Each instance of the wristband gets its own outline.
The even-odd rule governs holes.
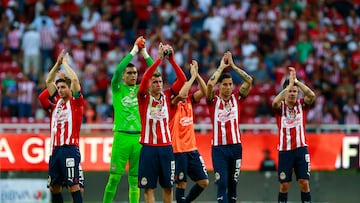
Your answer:
[[[134,56],[135,55],[138,53],[139,49],[137,45],[134,45],[133,49],[130,51],[130,54]]]
[[[145,48],[142,48],[141,51],[140,51],[142,55],[145,59],[150,57]]]

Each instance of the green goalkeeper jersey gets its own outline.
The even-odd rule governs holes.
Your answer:
[[[139,133],[141,132],[141,125],[140,116],[138,108],[138,103],[137,96],[139,85],[129,86],[123,83],[122,79],[124,70],[130,62],[132,60],[133,56],[129,53],[117,66],[111,81],[112,97],[114,112],[114,122],[113,131],[116,132]],[[153,58],[149,57],[145,59],[148,66],[151,66],[153,63]]]

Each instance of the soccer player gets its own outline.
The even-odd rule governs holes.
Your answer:
[[[170,46],[160,43],[158,51],[158,56],[153,65],[146,70],[141,81],[138,93],[138,99],[141,122],[142,127],[141,132],[140,142],[143,146],[141,150],[139,164],[139,169],[138,186],[145,189],[144,194],[145,202],[150,203],[155,203],[154,189],[156,188],[158,179],[162,190],[163,203],[171,203],[173,198],[173,193],[172,189],[173,185],[175,169],[175,163],[169,127],[169,115],[171,98],[178,94],[181,88],[186,81],[186,77],[182,70],[175,62],[173,50]],[[155,71],[164,58],[167,58],[172,66],[177,78],[170,88],[163,91],[163,81],[160,73]]]
[[[175,178],[176,188],[175,195],[177,203],[193,202],[209,184],[209,182],[206,167],[203,159],[197,150],[193,119],[193,112],[192,103],[199,103],[201,99],[206,93],[206,84],[199,74],[198,71],[198,64],[194,59],[190,65],[190,72],[191,76],[181,89],[178,96],[173,99],[170,107],[175,109],[175,114],[171,116],[170,127],[173,145],[173,149],[175,157]],[[187,175],[196,183],[191,189],[186,198],[185,196],[185,192],[187,181]],[[188,95],[190,89],[195,80],[201,88],[195,92]]]
[[[116,69],[112,78],[111,85],[112,95],[114,110],[114,128],[113,126],[114,135],[110,167],[110,173],[106,187],[104,192],[103,203],[111,203],[116,193],[118,185],[125,170],[127,162],[129,162],[128,180],[129,186],[129,203],[135,203],[139,202],[140,194],[140,190],[138,187],[138,167],[140,152],[142,146],[139,142],[141,127],[140,117],[138,109],[138,105],[137,94],[140,86],[136,84],[138,75],[137,68],[130,62],[136,54],[140,51],[149,67],[153,63],[153,59],[148,54],[146,50],[144,37],[140,35],[137,39],[130,53],[121,60]]]
[[[245,71],[236,66],[233,60],[231,52],[227,51],[224,55],[221,60],[219,67],[210,78],[207,84],[207,91],[206,96],[213,127],[212,154],[212,159],[215,176],[215,182],[217,186],[217,202],[236,202],[237,198],[237,194],[236,190],[242,159],[242,146],[240,136],[239,124],[240,118],[240,106],[242,101],[248,96],[253,80]],[[224,69],[229,66],[245,81],[241,85],[238,91],[234,91],[234,85],[231,75],[227,73],[223,73]],[[219,91],[215,94],[214,88],[217,82]]]
[[[59,97],[55,103],[50,103],[50,109],[49,111],[51,115],[50,127],[51,135],[51,148],[49,163],[49,186],[51,193],[53,203],[63,203],[62,188],[63,185],[67,186],[72,196],[74,203],[83,203],[79,181],[80,183],[80,170],[79,166],[81,158],[79,148],[79,136],[84,108],[84,99],[80,92],[81,88],[77,75],[71,68],[68,63],[68,52],[64,56],[64,51],[62,51],[56,63],[48,75],[46,82],[49,95],[57,90]],[[56,75],[60,68],[60,59],[62,59],[62,64],[68,76],[62,77],[55,81],[55,86],[53,85]],[[39,99],[48,99],[42,95]],[[42,104],[46,102],[41,101]]]
[[[304,203],[311,203],[311,197],[309,184],[310,170],[310,158],[306,141],[306,130],[305,126],[306,120],[306,113],[315,99],[315,93],[303,83],[297,80],[296,76],[296,72],[293,67],[289,67],[289,78],[284,81],[283,89],[274,99],[272,103],[272,107],[274,110],[277,122],[279,135],[279,142],[278,149],[279,153],[278,172],[278,176],[280,184],[278,199],[278,203],[286,203],[287,201],[289,187],[292,180],[292,171],[294,170],[296,177],[300,187],[301,195],[301,201]],[[298,98],[299,88],[304,94],[304,98]]]

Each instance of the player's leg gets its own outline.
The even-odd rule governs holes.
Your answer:
[[[48,174],[49,172],[48,181],[48,187],[51,193],[51,202],[54,203],[63,203],[62,189],[63,177],[61,177],[61,173],[60,168],[57,161],[59,156],[60,156],[58,150],[55,150],[52,156],[50,156],[49,163],[49,169]]]
[[[118,132],[114,132],[114,136],[112,148],[112,152],[109,172],[110,172],[109,176],[108,181],[105,188],[103,200],[103,203],[110,203],[112,202],[117,190],[118,185],[124,172],[128,158],[129,158],[130,149],[127,148],[129,148],[129,144],[122,134]]]
[[[215,177],[215,183],[217,186],[217,199],[218,203],[227,202],[227,195],[228,175],[228,166],[224,152],[224,146],[212,146],[212,158],[214,171]]]
[[[185,203],[185,193],[187,178],[187,173],[188,175],[187,168],[187,158],[186,153],[176,153],[174,154],[175,158],[175,181],[176,185],[175,194],[175,198],[177,203]]]
[[[133,137],[129,137],[129,144],[131,141],[132,145],[132,150],[129,159],[129,171],[128,175],[129,191],[129,202],[132,203],[138,203],[140,199],[140,189],[138,186],[138,177],[139,161],[140,153],[142,146],[139,142],[139,136],[131,136]]]
[[[143,146],[141,149],[139,162],[138,181],[138,187],[141,188],[145,189],[144,194],[145,202],[148,203],[154,203],[155,201],[154,188],[156,188],[157,184],[157,180],[159,176],[160,169],[160,165],[158,151],[157,147],[147,146]]]
[[[161,186],[163,190],[162,196],[163,200],[164,203],[171,203],[173,198],[173,187],[175,172],[175,159],[172,146],[170,145],[171,146],[158,147],[159,157],[161,157],[161,159],[159,159],[161,170],[159,171],[163,172],[159,174],[159,183]]]
[[[228,202],[231,203],[235,203],[237,199],[237,189],[238,177],[240,173],[240,170],[242,158],[242,145],[240,144],[236,144],[238,145],[231,145],[227,146],[229,149],[230,154],[228,155],[232,157],[232,160],[229,168],[228,185]]]
[[[292,151],[281,151],[279,152],[278,173],[278,180],[280,184],[279,188],[278,201],[279,203],[283,203],[287,202],[288,198],[288,192],[290,185],[291,180],[292,182],[292,169],[294,165],[294,157]]]
[[[203,159],[197,150],[194,150],[194,151],[187,153],[188,157],[188,174],[189,176],[195,183],[190,190],[186,198],[186,202],[191,202],[195,200],[209,184],[208,175],[206,169],[205,163]]]
[[[70,192],[74,203],[82,203],[83,201],[82,195],[80,191],[80,187],[79,183],[80,179],[79,168],[81,158],[79,148],[75,146],[67,146],[65,147],[61,147],[64,152],[64,156],[62,159],[61,169],[64,175],[64,177],[65,185],[68,186]]]
[[[311,201],[311,196],[309,183],[310,175],[310,158],[307,147],[303,147],[295,150],[296,156],[295,169],[294,171],[296,175],[297,181],[298,181],[301,193],[301,198],[302,202],[310,203]]]

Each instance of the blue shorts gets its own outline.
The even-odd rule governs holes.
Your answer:
[[[292,180],[292,173],[294,169],[294,171],[296,176],[296,180],[301,179],[309,179],[310,175],[310,158],[307,147],[301,147],[294,150],[286,151],[280,151],[279,153],[278,174],[278,178],[279,182],[291,182]]]
[[[72,186],[80,183],[81,181],[79,165],[81,160],[79,148],[76,146],[63,145],[65,146],[57,147],[55,148],[52,155],[50,156],[49,163],[49,174],[48,185],[50,186],[57,185]]]
[[[141,150],[140,155],[138,177],[138,184],[139,188],[156,188],[157,184],[157,180],[159,179],[159,183],[162,188],[172,188],[174,183],[175,167],[175,160],[172,145],[166,146],[148,146],[144,145]]]
[[[187,182],[187,176],[188,176],[195,182],[199,180],[208,179],[208,175],[207,173],[205,164],[203,159],[199,153],[197,149],[193,151],[181,153],[175,153],[175,181],[176,183],[183,182]]]
[[[216,146],[212,146],[212,157],[213,165],[215,176],[215,183],[219,183],[217,182],[222,181],[228,182],[228,180],[232,180],[235,182],[237,182],[240,172],[242,157],[242,145],[241,143],[239,144],[228,145]]]

